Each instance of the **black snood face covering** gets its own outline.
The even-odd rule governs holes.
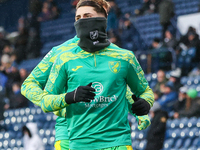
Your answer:
[[[106,32],[107,22],[106,18],[102,17],[94,17],[96,18],[92,18],[80,19],[74,23],[75,29],[76,29],[77,37],[80,38],[78,45],[84,50],[91,53],[98,51],[110,45],[110,42],[108,41]]]

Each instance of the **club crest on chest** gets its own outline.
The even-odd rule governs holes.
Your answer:
[[[119,61],[110,61],[108,62],[109,64],[109,69],[114,73],[118,73],[120,71],[121,67],[121,62]]]

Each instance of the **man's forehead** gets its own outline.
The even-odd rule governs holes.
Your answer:
[[[89,6],[81,6],[83,7],[79,7],[76,12],[76,16],[79,15],[87,14],[91,14],[96,13],[96,12],[93,7]]]

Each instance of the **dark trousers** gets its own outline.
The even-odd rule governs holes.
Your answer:
[[[163,147],[163,141],[156,140],[154,141],[148,141],[146,146],[145,150],[161,150]]]

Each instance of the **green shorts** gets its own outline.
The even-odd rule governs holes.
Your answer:
[[[58,140],[60,141],[56,141],[55,144],[55,150],[69,150],[69,140]]]
[[[133,146],[127,145],[125,146],[119,146],[113,147],[102,149],[98,149],[99,150],[133,150],[132,147]],[[94,149],[94,150],[98,150],[96,149]],[[69,149],[72,150],[74,149]],[[57,149],[56,148],[56,150],[57,150]]]
[[[132,147],[133,146],[127,145],[125,146],[119,146],[108,148],[102,149],[98,149],[101,150],[133,150]]]

